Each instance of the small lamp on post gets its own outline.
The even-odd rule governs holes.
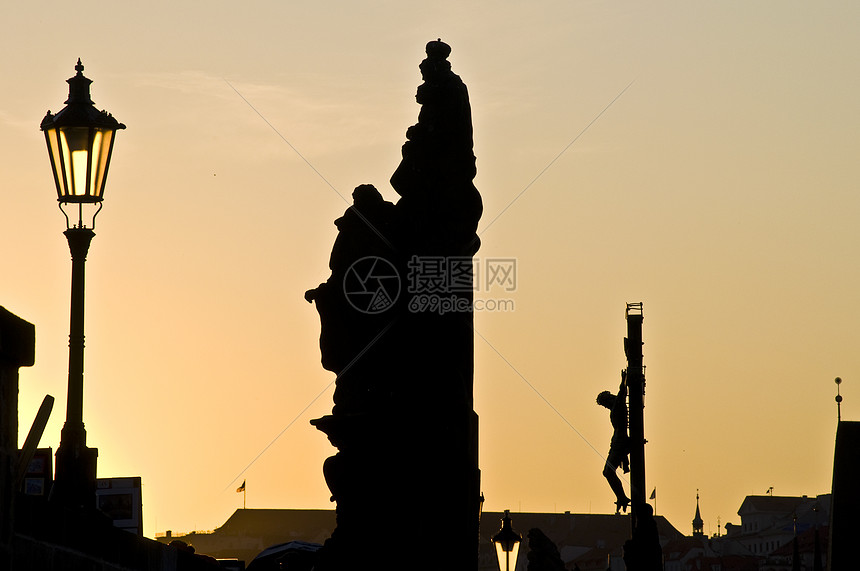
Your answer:
[[[522,536],[513,530],[509,510],[505,510],[500,531],[491,539],[495,546],[500,571],[513,571],[516,566],[519,546],[522,540]]]
[[[45,135],[60,207],[66,219],[66,235],[72,256],[72,268],[68,386],[66,418],[57,452],[56,475],[52,498],[68,506],[94,506],[97,449],[87,448],[83,417],[84,291],[84,266],[89,246],[95,232],[84,224],[84,205],[98,206],[92,217],[92,228],[95,223],[95,217],[101,209],[106,179],[116,131],[126,127],[105,111],[97,111],[90,97],[91,80],[83,76],[84,67],[78,58],[75,76],[69,79],[69,95],[64,108],[54,115],[49,110],[39,126]],[[70,225],[68,213],[63,208],[70,204],[77,205],[77,222]]]

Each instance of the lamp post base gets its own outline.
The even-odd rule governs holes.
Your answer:
[[[77,425],[66,423],[61,431],[61,441],[56,454],[56,473],[55,482],[51,492],[51,501],[57,502],[68,507],[96,508],[95,496],[98,449],[86,447],[86,433],[82,424]]]

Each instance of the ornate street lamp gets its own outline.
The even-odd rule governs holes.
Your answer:
[[[105,184],[116,131],[126,127],[105,111],[98,111],[90,98],[89,88],[92,81],[82,75],[84,68],[78,58],[75,76],[69,79],[69,95],[64,108],[55,115],[48,111],[40,126],[45,135],[60,207],[66,219],[66,235],[72,256],[72,268],[68,386],[66,418],[56,456],[56,478],[51,498],[71,506],[94,506],[95,495],[97,449],[86,447],[86,434],[82,417],[83,403],[84,307],[84,266],[88,249],[95,232],[83,222],[83,204],[99,205],[92,217],[92,227],[102,206]],[[63,207],[69,204],[78,204],[78,222],[69,226],[69,216]]]
[[[509,510],[505,510],[500,531],[491,539],[495,546],[500,571],[512,571],[516,568],[518,549],[523,537],[513,530],[511,520],[509,516]]]

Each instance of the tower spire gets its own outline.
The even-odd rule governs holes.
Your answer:
[[[700,514],[699,501],[699,494],[697,488],[696,503],[696,509],[695,516],[692,522],[693,530],[693,537],[701,537],[704,535],[703,530],[703,521]]]

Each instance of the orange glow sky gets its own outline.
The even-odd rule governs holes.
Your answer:
[[[370,182],[395,201],[388,179],[398,163],[406,128],[418,119],[414,99],[425,42],[440,37],[452,46],[452,67],[470,88],[483,215],[479,258],[516,258],[517,291],[483,291],[484,299],[514,299],[515,311],[477,313],[475,394],[486,510],[611,512],[614,497],[600,474],[610,435],[608,413],[593,402],[599,390],[616,388],[623,362],[624,303],[645,302],[647,487],[657,487],[657,511],[688,534],[698,488],[706,532],[716,533],[717,521],[740,523],[736,511],[748,494],[811,495],[829,492],[836,417],[834,376],[843,376],[843,419],[857,419],[860,220],[860,4],[853,2],[538,1],[534,2],[337,2],[181,2],[44,6],[17,2],[0,8],[3,90],[0,100],[0,304],[37,326],[36,366],[21,371],[20,442],[46,393],[58,399],[41,446],[57,446],[65,410],[70,262],[40,123],[47,110],[60,110],[77,57],[82,58],[95,102],[129,127],[119,134],[87,267],[85,418],[89,445],[99,448],[99,476],[143,476],[145,533],[216,528],[243,502],[234,489],[246,478],[248,507],[329,508],[321,464],[335,449],[307,422],[330,411],[333,376],[319,365],[317,312],[301,296],[326,278],[335,225],[354,186]]]

